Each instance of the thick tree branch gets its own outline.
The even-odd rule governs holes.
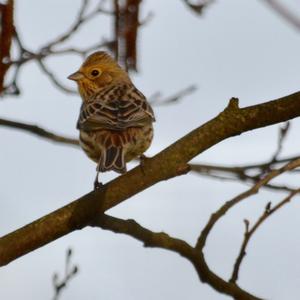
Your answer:
[[[100,227],[100,228],[118,233],[126,234],[137,239],[143,243],[145,247],[155,247],[172,251],[179,254],[189,260],[195,268],[201,281],[209,284],[215,289],[220,292],[231,296],[236,299],[247,300],[258,300],[260,299],[248,293],[235,284],[229,283],[225,281],[210,270],[205,262],[203,254],[184,241],[180,239],[172,237],[163,232],[155,233],[143,227],[133,220],[124,220],[104,214],[94,220],[91,225]]]
[[[202,152],[225,139],[247,131],[281,122],[300,116],[300,93],[296,93],[280,99],[242,109],[238,108],[237,99],[232,99],[226,109],[216,117],[188,134],[155,156],[146,160],[142,170],[139,166],[103,186],[102,190],[91,192],[75,201],[5,236],[0,239],[0,265],[5,265],[17,258],[77,229],[85,227],[98,215],[124,201],[132,196],[157,183],[179,175],[187,171],[186,164],[193,158]]]
[[[9,66],[6,62],[10,59],[10,51],[12,39],[14,31],[13,16],[14,4],[14,0],[8,0],[6,4],[0,4],[0,94],[2,94],[4,87],[4,80],[7,69],[8,70]]]
[[[77,146],[79,145],[79,141],[76,139],[70,138],[55,134],[51,132],[39,127],[35,125],[18,122],[1,118],[0,119],[0,126],[3,126],[11,128],[16,128],[30,133],[52,141],[55,142],[67,144]]]
[[[141,23],[139,22],[140,6],[143,0],[125,0],[127,1],[114,0],[114,30],[116,45],[117,49],[115,49],[116,58],[118,61],[127,71],[130,70],[137,71],[137,44],[138,34]]]

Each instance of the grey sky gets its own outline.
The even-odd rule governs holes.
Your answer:
[[[260,1],[243,1],[239,0],[217,1],[206,10],[203,17],[198,18],[178,0],[148,0],[143,7],[143,14],[153,10],[155,14],[151,22],[142,29],[139,42],[140,72],[133,77],[137,87],[149,96],[158,90],[168,95],[191,84],[197,84],[199,90],[182,102],[173,106],[154,108],[157,117],[154,142],[147,154],[151,156],[194,128],[218,114],[232,96],[239,97],[241,106],[247,106],[273,99],[299,90],[300,50],[300,34]],[[73,259],[80,267],[80,272],[63,293],[61,299],[97,299],[189,300],[200,299],[217,300],[226,298],[200,282],[191,264],[177,255],[166,251],[142,248],[142,244],[128,237],[88,228],[71,234],[17,260],[0,270],[0,299],[24,300],[52,299],[51,277],[54,271],[63,272],[65,251],[71,245],[75,252]],[[0,160],[1,200],[0,235],[5,234],[87,193],[91,189],[96,167],[79,149],[53,144],[21,132],[0,128],[1,140]],[[110,211],[112,215],[134,219],[152,230],[162,230],[193,243],[210,215],[226,200],[247,188],[243,185],[229,182],[220,182],[193,175],[187,175],[152,187]],[[273,300],[299,299],[300,287],[300,237],[299,198],[295,200],[262,226],[250,243],[247,256],[241,270],[240,285],[254,294]],[[66,95],[55,89],[33,63],[24,68],[22,76],[22,97],[0,100],[0,116],[35,123],[57,132],[77,136],[75,125],[80,103],[79,97]],[[263,192],[236,208],[224,218],[210,237],[206,250],[206,257],[212,269],[225,278],[229,277],[243,234],[243,218],[255,220],[267,201],[279,199],[281,195]],[[20,0],[16,4],[16,19],[26,45],[36,47],[55,37],[71,23],[81,2],[77,0],[52,1]],[[195,161],[230,164],[258,161],[270,157],[276,147],[278,125],[227,140],[197,157]],[[101,36],[110,36],[110,21],[93,22],[74,39],[74,43],[87,44]],[[52,69],[58,71],[65,84],[72,86],[65,78],[80,65],[80,58],[65,58],[49,60]],[[298,136],[299,120],[294,120],[284,153],[289,154],[300,152],[300,140]],[[300,15],[300,0],[282,0]],[[112,173],[101,176],[105,182],[116,176]]]

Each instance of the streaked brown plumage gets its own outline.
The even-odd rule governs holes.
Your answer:
[[[80,132],[80,145],[89,157],[97,163],[97,174],[95,185],[97,187],[98,179],[98,171],[104,172],[111,170],[121,173],[126,172],[126,163],[135,158],[140,156],[147,150],[151,143],[153,135],[153,129],[152,124],[155,120],[153,110],[142,93],[134,86],[126,72],[105,52],[99,51],[89,56],[82,65],[78,71],[70,75],[68,78],[77,82],[79,91],[83,101],[81,108],[77,127]]]

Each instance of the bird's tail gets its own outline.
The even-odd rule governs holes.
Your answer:
[[[105,150],[105,154],[103,157],[103,159],[100,164],[100,171],[103,172],[110,170],[113,170],[119,173],[125,173],[126,171],[126,165],[124,155],[123,147],[119,146],[113,146],[113,145],[106,149]]]
[[[124,139],[123,132],[103,131],[99,132],[97,138],[98,138],[97,142],[99,146],[101,152],[100,159],[98,162],[98,166],[97,168],[100,172],[104,172],[108,171],[113,170],[121,174],[126,172],[125,152],[127,139]]]

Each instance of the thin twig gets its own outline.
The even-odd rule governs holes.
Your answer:
[[[183,0],[183,1],[192,11],[198,15],[202,15],[204,8],[210,4],[214,2],[214,0],[198,0],[199,3],[195,3],[195,1],[187,0]]]
[[[70,29],[58,37],[51,41],[41,49],[45,49],[44,50],[50,49],[57,45],[62,43],[69,39],[79,28],[82,24],[82,23],[88,19],[84,17],[84,15],[85,13],[90,1],[88,0],[82,0],[82,3],[77,16],[73,24],[70,28]]]
[[[263,171],[261,168],[257,168],[257,172],[255,175],[251,175],[247,174],[247,166],[242,167],[238,166],[233,166],[229,167],[220,165],[198,164],[190,164],[191,170],[199,175],[206,176],[210,177],[214,179],[236,181],[243,182],[247,184],[254,184],[258,182],[266,172],[265,171],[267,166],[269,166],[269,163],[264,164]],[[267,183],[262,187],[274,190],[291,191],[295,189],[294,187],[281,184],[275,184]],[[284,161],[290,161],[299,158],[299,156],[293,157],[289,159],[285,158]],[[290,172],[296,171],[298,170],[290,170]]]
[[[222,171],[232,173],[241,173],[245,170],[249,170],[260,169],[262,170],[268,167],[270,163],[270,160],[267,161],[262,163],[252,164],[233,166],[216,165],[210,164],[190,164],[192,168],[192,170],[202,172],[202,171],[211,170]],[[292,155],[294,156],[290,156],[283,158],[279,159],[273,164],[276,165],[281,164],[300,158],[300,155]]]
[[[77,94],[76,90],[70,89],[66,87],[62,84],[60,82],[56,77],[53,72],[50,71],[43,61],[44,60],[39,59],[37,62],[44,74],[46,74],[53,84],[60,89],[66,93],[71,94]]]
[[[91,12],[90,13],[85,15],[87,9],[90,2],[90,0],[82,0],[82,4],[77,16],[72,26],[64,33],[58,37],[53,40],[49,42],[41,48],[41,52],[46,51],[50,51],[57,45],[59,45],[63,43],[72,37],[84,23],[85,23],[98,15],[99,13],[111,15],[113,13],[103,9],[101,5],[103,1],[99,1],[99,3],[97,7]]]
[[[79,270],[77,265],[71,266],[71,260],[72,254],[73,252],[71,248],[69,248],[66,253],[65,272],[64,276],[59,282],[59,277],[57,273],[54,273],[53,278],[54,295],[53,300],[58,300],[59,296],[64,288],[66,288],[67,285],[76,274],[78,274],[78,270]]]
[[[270,165],[271,165],[277,162],[278,158],[282,151],[284,142],[285,142],[287,136],[290,128],[290,122],[286,122],[285,125],[281,126],[279,129],[279,134],[278,139],[277,148],[270,161]]]
[[[20,92],[17,81],[19,73],[25,64],[31,61],[36,61],[42,70],[55,85],[61,90],[67,93],[75,93],[75,91],[63,85],[56,77],[54,73],[50,71],[43,60],[47,57],[65,54],[76,54],[82,56],[84,56],[91,51],[101,48],[113,49],[115,43],[114,41],[108,40],[103,41],[82,49],[75,47],[70,47],[62,49],[57,49],[57,46],[61,46],[69,39],[78,32],[81,27],[93,18],[100,14],[112,15],[112,13],[102,8],[103,1],[100,1],[97,7],[89,13],[86,13],[89,2],[89,0],[83,0],[81,7],[73,24],[68,30],[53,40],[48,42],[35,52],[26,49],[18,34],[17,30],[14,27],[14,37],[17,47],[17,59],[6,61],[5,64],[8,67],[14,67],[14,74],[11,82],[4,87],[3,95],[18,95]]]
[[[250,225],[249,221],[248,220],[244,220],[246,226],[245,227],[244,239],[241,246],[239,253],[235,262],[233,270],[232,275],[229,281],[235,284],[238,279],[240,267],[243,260],[246,254],[246,249],[251,238],[255,232],[263,222],[269,218],[273,213],[277,211],[290,201],[294,196],[300,192],[300,189],[296,189],[298,190],[293,191],[286,197],[276,205],[272,208],[271,207],[271,201],[267,204],[263,213],[258,219],[251,229],[249,229]]]
[[[228,201],[219,209],[214,213],[213,213],[208,222],[202,231],[198,239],[196,246],[197,249],[202,250],[205,246],[207,238],[210,232],[216,223],[225,215],[228,210],[234,206],[252,195],[256,194],[259,190],[262,187],[268,183],[273,179],[277,177],[283,173],[296,168],[300,166],[300,159],[297,159],[288,163],[282,167],[274,170],[267,174],[251,188]]]
[[[293,13],[291,10],[287,9],[286,5],[283,4],[276,0],[262,0],[267,4],[284,19],[292,25],[297,29],[300,30],[300,17]]]
[[[76,139],[70,138],[55,134],[42,128],[35,125],[31,124],[24,123],[0,118],[0,126],[5,126],[11,128],[16,128],[22,130],[49,140],[55,142],[66,144],[70,145],[77,146],[79,145],[79,141]]]
[[[265,173],[270,171],[275,167],[289,161],[297,159],[300,157],[299,155],[293,156],[287,158],[279,159],[279,155],[281,154],[283,148],[283,144],[286,139],[288,132],[290,128],[290,122],[287,122],[284,126],[280,127],[278,140],[277,147],[275,152],[269,160],[263,163],[258,164],[254,164],[235,166],[228,166],[205,164],[190,164],[192,171],[198,174],[211,177],[215,179],[237,181],[248,183],[255,183],[259,181]],[[277,190],[291,191],[296,189],[290,186],[274,184],[266,184],[264,187]],[[294,173],[299,172],[299,170],[292,170],[289,172]]]
[[[183,99],[185,97],[195,92],[197,89],[196,85],[192,85],[185,88],[166,98],[162,98],[160,93],[156,93],[153,95],[149,97],[149,101],[151,104],[152,105],[156,106],[160,106],[172,104],[177,103]]]
[[[104,48],[113,49],[115,44],[115,41],[113,40],[107,40],[103,39],[103,40],[97,43],[86,48],[77,48],[75,47],[65,48],[57,50],[52,50],[49,54],[48,56],[52,56],[64,54],[74,54],[79,55],[82,57],[86,56],[88,53],[98,49]]]

